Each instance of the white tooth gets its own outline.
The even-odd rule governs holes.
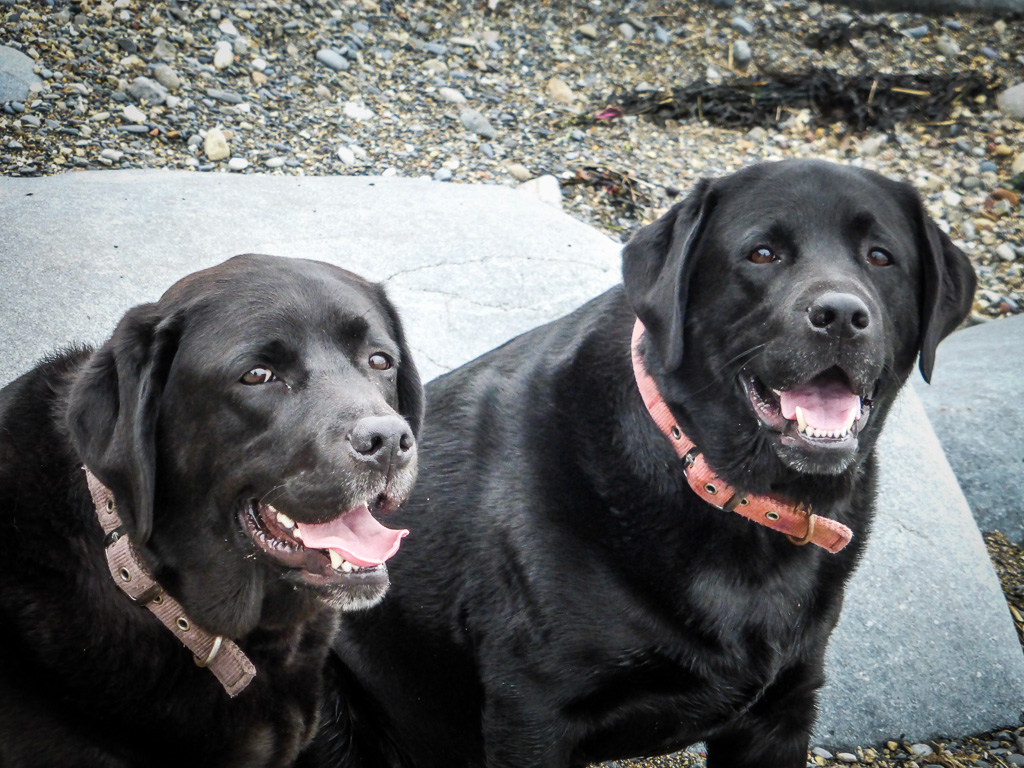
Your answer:
[[[776,389],[773,388],[772,391],[776,396],[781,397],[782,392],[780,390]]]
[[[302,541],[302,536],[300,527],[296,524],[295,527],[291,530],[291,534],[293,538],[297,539],[298,541]]]
[[[330,558],[332,568],[337,569],[342,568],[346,563],[342,557],[334,549],[328,550]]]
[[[798,423],[799,430],[803,432],[808,432],[807,423],[802,409],[800,406],[796,406],[795,411],[796,418]]]
[[[277,522],[287,529],[291,529],[295,527],[295,522],[288,516],[281,512],[277,512]]]
[[[345,573],[351,573],[354,568],[353,564],[347,561],[343,561],[341,568]]]

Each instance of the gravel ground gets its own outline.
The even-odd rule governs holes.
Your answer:
[[[40,79],[27,99],[0,105],[0,174],[30,176],[102,168],[171,168],[220,173],[428,175],[439,183],[520,184],[560,203],[567,212],[621,239],[662,212],[700,176],[721,174],[762,159],[817,157],[868,167],[916,183],[936,219],[971,257],[980,275],[974,322],[1024,311],[1024,228],[1017,195],[1024,191],[1024,124],[1002,113],[994,97],[1024,78],[1024,24],[969,16],[865,15],[805,0],[716,0],[709,2],[590,2],[323,0],[234,2],[0,1],[0,43],[30,55]],[[994,85],[990,95],[958,99],[943,118],[854,131],[843,115],[822,115],[794,103],[760,124],[726,128],[698,118],[657,123],[619,107],[700,80],[728,87],[742,77],[811,69],[830,68],[842,76],[905,74],[974,75]],[[892,742],[844,755],[809,755],[809,765],[873,764],[903,768],[1024,766],[1024,728],[921,745]],[[1024,556],[1005,540],[987,537],[1013,608],[1024,612]],[[699,752],[629,764],[667,766],[702,764]]]

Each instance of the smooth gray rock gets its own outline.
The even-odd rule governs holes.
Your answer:
[[[142,76],[138,76],[127,88],[128,93],[136,103],[146,102],[149,105],[155,106],[162,105],[165,101],[168,94],[168,89],[158,81]]]
[[[33,71],[36,64],[29,56],[13,48],[6,46],[0,46],[0,103],[10,101],[23,101],[28,98],[31,85],[43,82]]]
[[[465,129],[478,135],[486,139],[493,139],[497,137],[497,131],[483,114],[474,109],[465,109],[460,114],[460,121]]]
[[[820,715],[813,742],[838,750],[874,744],[905,735],[907,740],[926,741],[940,735],[959,736],[1000,727],[1017,727],[1024,707],[1024,659],[1003,595],[979,531],[913,387],[907,387],[895,405],[878,446],[880,479],[876,521],[861,565],[849,585],[840,621],[826,656],[827,683],[820,702]],[[949,357],[941,347],[933,381],[945,375]]]
[[[1024,120],[1024,83],[1020,83],[1009,88],[1001,93],[997,97],[997,104],[1001,112],[1008,117],[1018,120]]]
[[[334,51],[329,49],[320,49],[316,55],[316,59],[321,63],[327,66],[332,70],[341,71],[347,70],[350,66],[350,62],[345,57]]]
[[[998,530],[1016,543],[1024,545],[1024,380],[1024,314],[960,330],[944,341],[938,352],[939,365],[930,387],[921,382],[915,387],[981,530],[988,531]]]
[[[509,188],[375,177],[304,177],[149,171],[104,171],[28,179],[0,178],[0,247],[4,276],[0,287],[0,386],[44,354],[73,341],[102,342],[128,307],[157,298],[175,279],[240,252],[255,251],[326,260],[383,282],[403,315],[420,372],[428,379],[476,356],[514,335],[567,312],[619,281],[619,245],[561,212]],[[882,478],[878,520],[867,555],[848,592],[845,612],[830,649],[817,743],[841,748],[906,734],[907,740],[926,740],[937,732],[965,733],[1015,725],[1024,699],[1024,660],[978,532],[912,390],[893,413],[880,449]],[[948,361],[941,349],[935,381],[942,381]],[[39,227],[38,221],[60,221],[60,227]]]

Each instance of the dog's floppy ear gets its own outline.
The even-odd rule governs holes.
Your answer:
[[[927,214],[915,192],[915,203],[917,207],[919,252],[923,283],[919,368],[924,379],[930,383],[934,364],[937,345],[959,325],[971,310],[977,278],[968,258],[935,223]]]
[[[418,437],[424,416],[425,402],[423,386],[405,337],[401,320],[396,309],[387,296],[383,286],[375,285],[380,305],[385,308],[390,322],[393,335],[399,346],[401,358],[397,376],[397,390],[399,405],[399,412],[409,424],[414,436]]]
[[[122,318],[113,335],[89,360],[72,385],[67,416],[71,439],[83,463],[114,493],[122,518],[134,522],[133,535],[138,546],[147,542],[152,529],[156,471],[156,433],[161,396],[177,345],[178,333],[175,321],[160,317],[156,303],[136,306]]]
[[[663,367],[667,371],[677,370],[682,365],[684,329],[689,278],[693,271],[695,261],[692,256],[716,199],[709,179],[702,179],[687,198],[674,206],[655,222],[641,229],[629,240],[623,251],[623,278],[626,295],[634,311],[656,343]]]

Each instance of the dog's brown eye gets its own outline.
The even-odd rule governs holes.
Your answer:
[[[251,369],[240,378],[241,383],[248,385],[257,385],[269,383],[278,380],[276,376],[271,370],[260,367]]]
[[[776,258],[775,254],[770,249],[765,247],[761,247],[756,249],[750,253],[749,258],[750,261],[756,264],[768,264],[774,262]]]
[[[390,357],[382,353],[376,353],[370,356],[369,361],[370,367],[375,370],[387,370],[392,367],[393,363]]]
[[[875,266],[881,267],[888,266],[892,263],[892,258],[886,251],[879,249],[872,249],[869,253],[867,258],[869,263]]]

